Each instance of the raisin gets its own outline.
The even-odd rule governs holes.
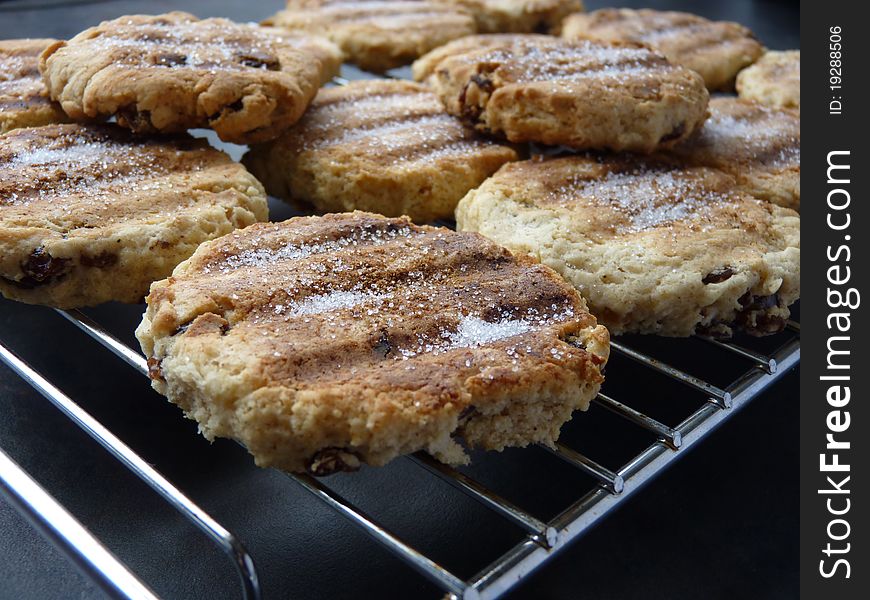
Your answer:
[[[779,294],[775,294],[764,296],[753,296],[749,291],[742,296],[738,300],[741,306],[748,310],[760,310],[775,307],[779,301]]]
[[[180,324],[176,329],[174,333],[173,332],[173,336],[175,335],[184,334],[192,324],[192,321],[188,321],[188,322]]]
[[[573,337],[563,340],[568,344],[578,349],[586,351],[587,347],[579,338]]]
[[[748,292],[738,300],[743,309],[736,314],[736,323],[747,333],[757,336],[769,335],[784,330],[787,321],[783,316],[771,314],[767,312],[780,304],[781,300],[778,293],[764,296],[755,296]]]
[[[390,353],[393,349],[392,343],[390,342],[389,335],[387,331],[382,331],[379,337],[374,346],[374,351],[381,357],[386,358]]]
[[[318,476],[324,476],[343,471],[349,472],[356,471],[360,468],[361,464],[359,455],[354,452],[344,448],[332,447],[328,447],[320,450],[313,455],[307,466],[307,470],[311,475]]]
[[[493,82],[489,79],[479,74],[476,74],[471,77],[471,81],[477,85],[480,89],[490,94],[494,89]]]
[[[120,124],[127,126],[135,132],[146,132],[154,130],[150,116],[150,111],[144,110],[140,111],[133,104],[119,109],[117,115],[117,119]]]
[[[178,53],[165,52],[155,55],[152,59],[153,63],[158,66],[173,67],[187,64],[187,57]]]
[[[785,329],[787,320],[781,316],[766,314],[761,314],[756,317],[755,326],[752,331],[752,333],[765,335],[777,333]]]
[[[660,141],[662,143],[678,139],[683,136],[686,130],[686,126],[685,122],[681,122],[668,133],[661,138]]]
[[[474,406],[466,406],[460,413],[458,417],[458,421],[460,425],[463,425],[469,421],[478,411]]]
[[[702,280],[702,284],[715,284],[723,282],[729,279],[734,273],[733,269],[728,266],[717,268],[708,273]]]
[[[21,280],[12,282],[18,287],[25,289],[31,289],[49,283],[53,280],[63,275],[66,271],[70,260],[53,257],[42,247],[40,246],[31,253],[25,262],[20,265],[24,276]]]
[[[147,359],[148,374],[151,379],[155,381],[165,381],[162,370],[161,365],[161,361],[153,357]]]
[[[239,61],[242,65],[253,68],[264,69],[274,71],[280,70],[280,62],[275,56],[260,52],[253,51],[239,56]]]

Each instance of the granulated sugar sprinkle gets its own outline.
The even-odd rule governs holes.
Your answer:
[[[567,204],[579,198],[586,198],[599,205],[608,206],[626,216],[627,222],[618,229],[627,233],[638,232],[682,221],[702,219],[710,214],[710,209],[715,205],[731,201],[731,196],[704,188],[702,183],[679,173],[665,169],[638,169],[624,172],[610,172],[600,179],[585,179],[579,178],[560,187],[555,194],[555,201]]]
[[[800,165],[799,123],[795,132],[796,123],[788,116],[773,109],[755,107],[751,118],[730,115],[714,110],[703,126],[701,142],[707,146],[735,149],[741,154],[754,158],[763,157],[765,162],[773,166]]]
[[[25,205],[33,201],[62,201],[65,206],[73,207],[75,201],[108,200],[116,198],[125,191],[146,191],[160,187],[172,188],[172,184],[164,181],[168,173],[167,163],[173,162],[183,152],[170,143],[156,144],[118,141],[95,132],[85,134],[67,133],[54,137],[39,137],[18,147],[15,137],[6,138],[10,145],[7,150],[0,144],[0,155],[5,157],[0,163],[0,183],[4,194],[0,204]],[[200,171],[203,167],[198,150],[185,150],[184,171],[176,169],[177,173]]]
[[[307,335],[314,332],[328,343],[344,344],[348,338],[372,340],[372,354],[394,362],[479,348],[497,349],[515,360],[532,351],[544,352],[548,359],[562,360],[573,351],[555,338],[552,330],[536,342],[530,341],[539,333],[575,318],[573,296],[545,283],[543,268],[533,264],[512,272],[504,268],[498,251],[483,259],[481,249],[458,249],[455,232],[424,230],[400,224],[354,227],[324,235],[307,235],[302,223],[296,239],[275,247],[255,247],[260,243],[273,243],[269,229],[237,234],[225,247],[214,252],[219,257],[200,266],[204,285],[209,285],[209,274],[222,273],[220,281],[235,293],[221,293],[237,302],[246,322],[270,338],[280,339],[284,335]],[[516,290],[510,282],[519,272],[543,288],[533,285],[528,291]],[[265,282],[260,295],[247,295],[250,281]]]
[[[87,51],[113,57],[115,67],[120,68],[155,66],[172,69],[190,68],[217,71],[256,69],[264,70],[277,63],[274,53],[274,45],[283,38],[253,26],[225,23],[186,21],[179,23],[166,23],[154,22],[142,24],[122,23],[109,33],[81,42]],[[249,60],[261,56],[269,60]],[[290,47],[295,45],[286,43]]]
[[[468,60],[484,63],[505,64],[513,79],[519,82],[554,81],[577,81],[594,78],[626,79],[659,74],[674,67],[648,49],[616,46],[589,41],[565,42],[554,42],[546,44],[518,42],[509,47],[498,47],[480,56],[473,53],[468,55]]]
[[[407,226],[386,231],[378,229],[367,229],[355,230],[349,235],[332,240],[316,241],[308,243],[289,243],[276,249],[266,248],[249,249],[237,254],[228,256],[216,266],[223,272],[228,272],[241,268],[260,268],[278,262],[304,259],[314,255],[338,251],[342,249],[361,244],[383,245],[397,238],[415,235],[420,235]]]

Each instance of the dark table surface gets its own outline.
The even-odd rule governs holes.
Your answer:
[[[798,592],[798,376],[793,371],[508,596],[512,598],[659,599],[684,597],[723,598],[793,598]],[[0,301],[0,339],[103,422],[247,544],[258,565],[267,598],[437,597],[437,590],[280,474],[255,468],[245,453],[229,442],[208,443],[195,434],[195,426],[149,389],[141,378],[50,310]],[[208,542],[5,367],[0,368],[0,445],[140,576],[166,598],[235,597],[236,581],[227,561]],[[329,479],[329,484],[462,576],[468,576],[520,539],[471,502],[427,481],[419,469],[401,460],[383,469]],[[125,14],[186,9],[200,16],[224,16],[243,21],[260,19],[281,7],[280,0],[247,3],[219,0],[65,2],[56,0],[0,0],[0,37],[68,37],[101,20]],[[9,507],[0,500],[0,598],[97,598],[101,594]],[[685,2],[664,1],[622,3],[685,10],[748,24],[769,48],[798,47],[799,3],[773,1]],[[485,470],[489,460],[509,460],[521,478],[509,483],[544,511],[564,506],[563,489],[543,484],[560,473],[536,473],[528,450],[509,452],[497,458],[475,457]],[[133,343],[131,333],[142,307],[109,305],[90,312]],[[673,401],[664,391],[659,402]],[[725,364],[696,366],[726,369]],[[654,396],[657,389],[636,391]]]

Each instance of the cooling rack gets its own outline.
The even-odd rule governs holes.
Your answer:
[[[612,447],[580,450],[562,441],[553,448],[546,448],[553,458],[589,478],[590,486],[551,519],[532,513],[496,492],[492,486],[462,470],[443,465],[421,452],[410,459],[429,475],[456,488],[523,533],[522,540],[470,577],[461,577],[407,542],[332,488],[329,478],[320,479],[305,475],[287,475],[289,485],[298,485],[346,519],[454,599],[498,598],[634,494],[697,443],[771,385],[800,361],[800,324],[790,320],[785,331],[762,344],[725,342],[703,338],[718,357],[741,360],[746,368],[724,386],[662,360],[661,343],[653,338],[612,341],[612,353],[654,377],[677,384],[684,395],[697,399],[697,404],[676,419],[651,418],[635,394],[613,394],[607,382],[593,404],[616,416],[628,427],[647,434],[650,440],[643,449],[614,464],[597,455],[613,456]],[[16,373],[219,547],[238,574],[242,597],[256,599],[261,594],[255,561],[238,538],[203,510],[158,471],[50,381],[47,376],[33,369],[0,340],[0,360]],[[123,598],[157,598],[156,594],[0,449],[0,492],[109,596]],[[116,357],[143,375],[142,385],[147,385],[147,364],[139,351],[126,345],[107,328],[81,311],[56,311]],[[346,67],[336,84],[372,76]],[[620,372],[612,360],[607,373],[608,380],[619,381]],[[407,77],[407,69],[391,73],[394,77]],[[241,149],[225,147],[237,159]],[[618,446],[622,439],[617,436],[608,442]]]
[[[653,442],[625,464],[611,468],[560,442],[551,452],[561,460],[595,479],[595,485],[553,519],[543,521],[459,470],[443,465],[421,453],[412,459],[433,476],[448,482],[527,534],[523,540],[470,579],[461,579],[432,559],[420,553],[329,487],[329,480],[300,475],[286,476],[357,526],[455,599],[497,598],[597,522],[684,453],[799,362],[800,352],[799,324],[791,320],[778,348],[767,354],[735,344],[706,339],[721,352],[733,354],[746,361],[747,370],[723,389],[618,341],[612,344],[612,351],[659,375],[674,381],[705,398],[700,406],[673,428],[631,407],[630,401],[601,393],[593,402],[655,437]],[[239,573],[244,598],[260,598],[260,588],[254,562],[238,539],[202,510],[156,470],[48,380],[0,342],[0,359],[211,539],[226,553]],[[151,598],[156,596],[17,466],[0,452],[0,488],[9,500],[112,597]],[[85,314],[75,310],[58,312],[121,360],[147,377],[146,359]]]

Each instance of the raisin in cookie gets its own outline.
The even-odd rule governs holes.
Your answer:
[[[734,98],[722,97],[710,100],[710,115],[698,134],[686,142],[674,148],[671,153],[688,165],[715,167],[727,172],[736,178],[740,186],[752,195],[796,210],[800,210],[800,116],[798,111],[772,108]]]
[[[0,293],[10,299],[65,308],[90,305],[110,300],[137,302],[145,295],[151,282],[167,276],[178,263],[191,255],[199,243],[267,218],[266,196],[258,181],[228,156],[189,136],[143,140],[116,126],[89,126],[71,124],[19,129],[0,136]]]
[[[663,54],[672,62],[701,73],[709,90],[733,90],[735,77],[739,71],[757,60],[764,52],[764,48],[746,27],[733,22],[711,21],[699,16],[688,13],[647,9],[601,9],[589,13],[572,15],[563,20],[562,35],[568,39],[587,39],[643,43]]]
[[[758,62],[738,73],[736,86],[739,96],[743,99],[754,101],[778,108],[789,108],[800,109],[800,50],[790,51],[768,51]]]
[[[0,40],[0,134],[21,127],[33,127],[70,121],[68,117],[58,104],[50,100],[38,69],[39,56],[43,50],[56,41],[52,39],[17,39],[15,40]]]
[[[402,454],[425,450],[448,464],[468,461],[456,437],[471,447],[494,449],[540,442],[551,445],[574,410],[584,410],[599,389],[609,349],[608,333],[587,311],[583,299],[553,271],[525,257],[517,257],[479,235],[411,225],[410,221],[358,212],[292,219],[281,223],[256,225],[204,244],[167,279],[153,284],[137,336],[148,359],[154,388],[180,406],[207,438],[228,437],[242,441],[260,465],[319,475],[358,468],[361,462],[379,466]]]
[[[436,0],[443,3],[461,8],[473,15],[479,33],[526,33],[537,32],[541,33],[554,32],[558,33],[563,19],[570,14],[583,11],[584,7],[582,0]]]
[[[510,163],[461,201],[456,212],[458,229],[479,232],[516,253],[530,255],[563,275],[587,299],[591,311],[614,335],[631,332],[683,337],[698,333],[728,338],[736,328],[757,336],[778,332],[786,325],[790,306],[800,295],[800,218],[794,211],[739,193],[733,178],[723,172],[704,167],[686,168],[665,162],[617,157],[597,159],[581,156],[549,159]]]
[[[406,81],[371,80],[322,90],[301,120],[277,140],[253,147],[243,162],[265,184],[268,194],[291,200],[303,200],[326,212],[360,209],[391,216],[409,215],[417,223],[451,217],[458,201],[506,162],[517,159],[516,152],[510,147],[480,138],[473,130],[446,112],[438,98],[424,86]]]
[[[378,73],[410,63],[419,56],[453,39],[472,34],[476,32],[474,19],[467,13],[434,0],[288,0],[288,8],[265,20],[263,24],[293,30],[302,30],[328,37],[340,47],[349,61],[364,69]]]
[[[461,117],[481,131],[504,134],[511,142],[535,142],[573,147],[650,152],[658,148],[671,146],[690,135],[704,120],[709,95],[699,75],[685,68],[670,64],[664,57],[644,47],[606,42],[570,41],[534,35],[499,35],[499,40],[476,49],[462,49],[439,60],[427,81],[439,95],[450,113]]]
[[[198,19],[187,13],[174,12],[157,16],[133,15],[104,22],[81,33],[70,40],[53,44],[42,55],[40,67],[52,98],[60,102],[65,112],[75,119],[103,116],[116,116],[118,124],[138,132],[178,132],[197,127],[212,128],[225,142],[244,143],[272,139],[298,119],[314,96],[331,64],[325,61],[322,51],[300,42],[299,38],[285,39],[273,30],[238,24],[224,19]]]

